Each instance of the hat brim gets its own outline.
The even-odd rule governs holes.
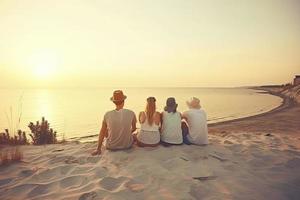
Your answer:
[[[194,104],[194,102],[190,101],[186,101],[187,106],[190,108],[200,109],[201,108],[200,104]]]
[[[122,99],[119,99],[117,100],[112,97],[110,99],[111,101],[116,102],[124,101],[127,97],[125,94]]]

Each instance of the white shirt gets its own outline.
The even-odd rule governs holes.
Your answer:
[[[155,124],[154,120],[151,126],[148,121],[148,119],[146,113],[145,116],[146,114],[146,118],[144,122],[142,123],[141,124],[141,130],[148,131],[159,131],[159,125]]]
[[[169,113],[165,111],[162,114],[162,128],[161,139],[164,143],[165,142],[173,144],[180,144],[183,142],[181,124],[181,116],[179,112],[173,113],[174,112]]]
[[[189,135],[187,136],[190,142],[192,143],[201,145],[202,144],[208,144],[208,134],[207,121],[207,117],[206,112],[202,109],[191,109],[187,111],[186,111],[182,114],[184,118],[186,118],[188,124],[189,130]]]
[[[138,133],[137,135],[137,139],[141,142],[145,144],[158,144],[160,141],[159,125],[155,124],[155,122],[152,123],[152,125],[149,124],[147,116],[144,122],[145,123],[141,123],[141,129]]]

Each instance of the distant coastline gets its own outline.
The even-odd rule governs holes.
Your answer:
[[[220,125],[247,120],[254,119],[258,117],[261,117],[279,112],[295,106],[300,102],[296,101],[299,99],[299,94],[295,94],[291,95],[292,94],[287,95],[286,93],[286,89],[284,89],[284,86],[278,85],[272,85],[268,86],[264,86],[246,87],[249,89],[257,90],[257,93],[264,93],[279,97],[283,100],[281,104],[273,109],[269,111],[263,113],[257,114],[251,116],[243,117],[235,119],[224,121],[212,123],[208,124],[209,127],[214,127]]]

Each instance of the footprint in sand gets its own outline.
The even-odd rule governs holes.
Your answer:
[[[86,162],[90,163],[95,164],[101,160],[101,157],[97,156],[93,156],[91,157],[92,156],[86,158]]]
[[[59,181],[60,187],[64,189],[67,188],[76,188],[86,184],[89,182],[88,177],[83,175],[74,175],[76,176],[72,176],[64,178]]]
[[[128,178],[124,177],[112,178],[114,177],[107,177],[103,178],[103,179],[99,181],[100,186],[106,190],[111,191],[113,191],[119,188]]]
[[[97,193],[95,192],[90,192],[82,194],[79,198],[79,200],[89,200],[96,199],[97,195]]]
[[[30,169],[25,169],[27,170],[23,170],[19,172],[19,176],[23,177],[27,177],[33,175],[35,171]]]
[[[50,187],[48,187],[48,184],[44,184],[46,185],[38,185],[35,187],[29,192],[27,196],[30,198],[39,196],[40,195],[46,194],[46,193],[50,192]]]

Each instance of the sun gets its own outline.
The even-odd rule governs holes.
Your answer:
[[[38,79],[47,79],[52,78],[55,74],[58,68],[59,62],[58,56],[56,54],[49,52],[38,52],[40,53],[33,54],[30,58],[30,65],[32,69],[33,76]]]

